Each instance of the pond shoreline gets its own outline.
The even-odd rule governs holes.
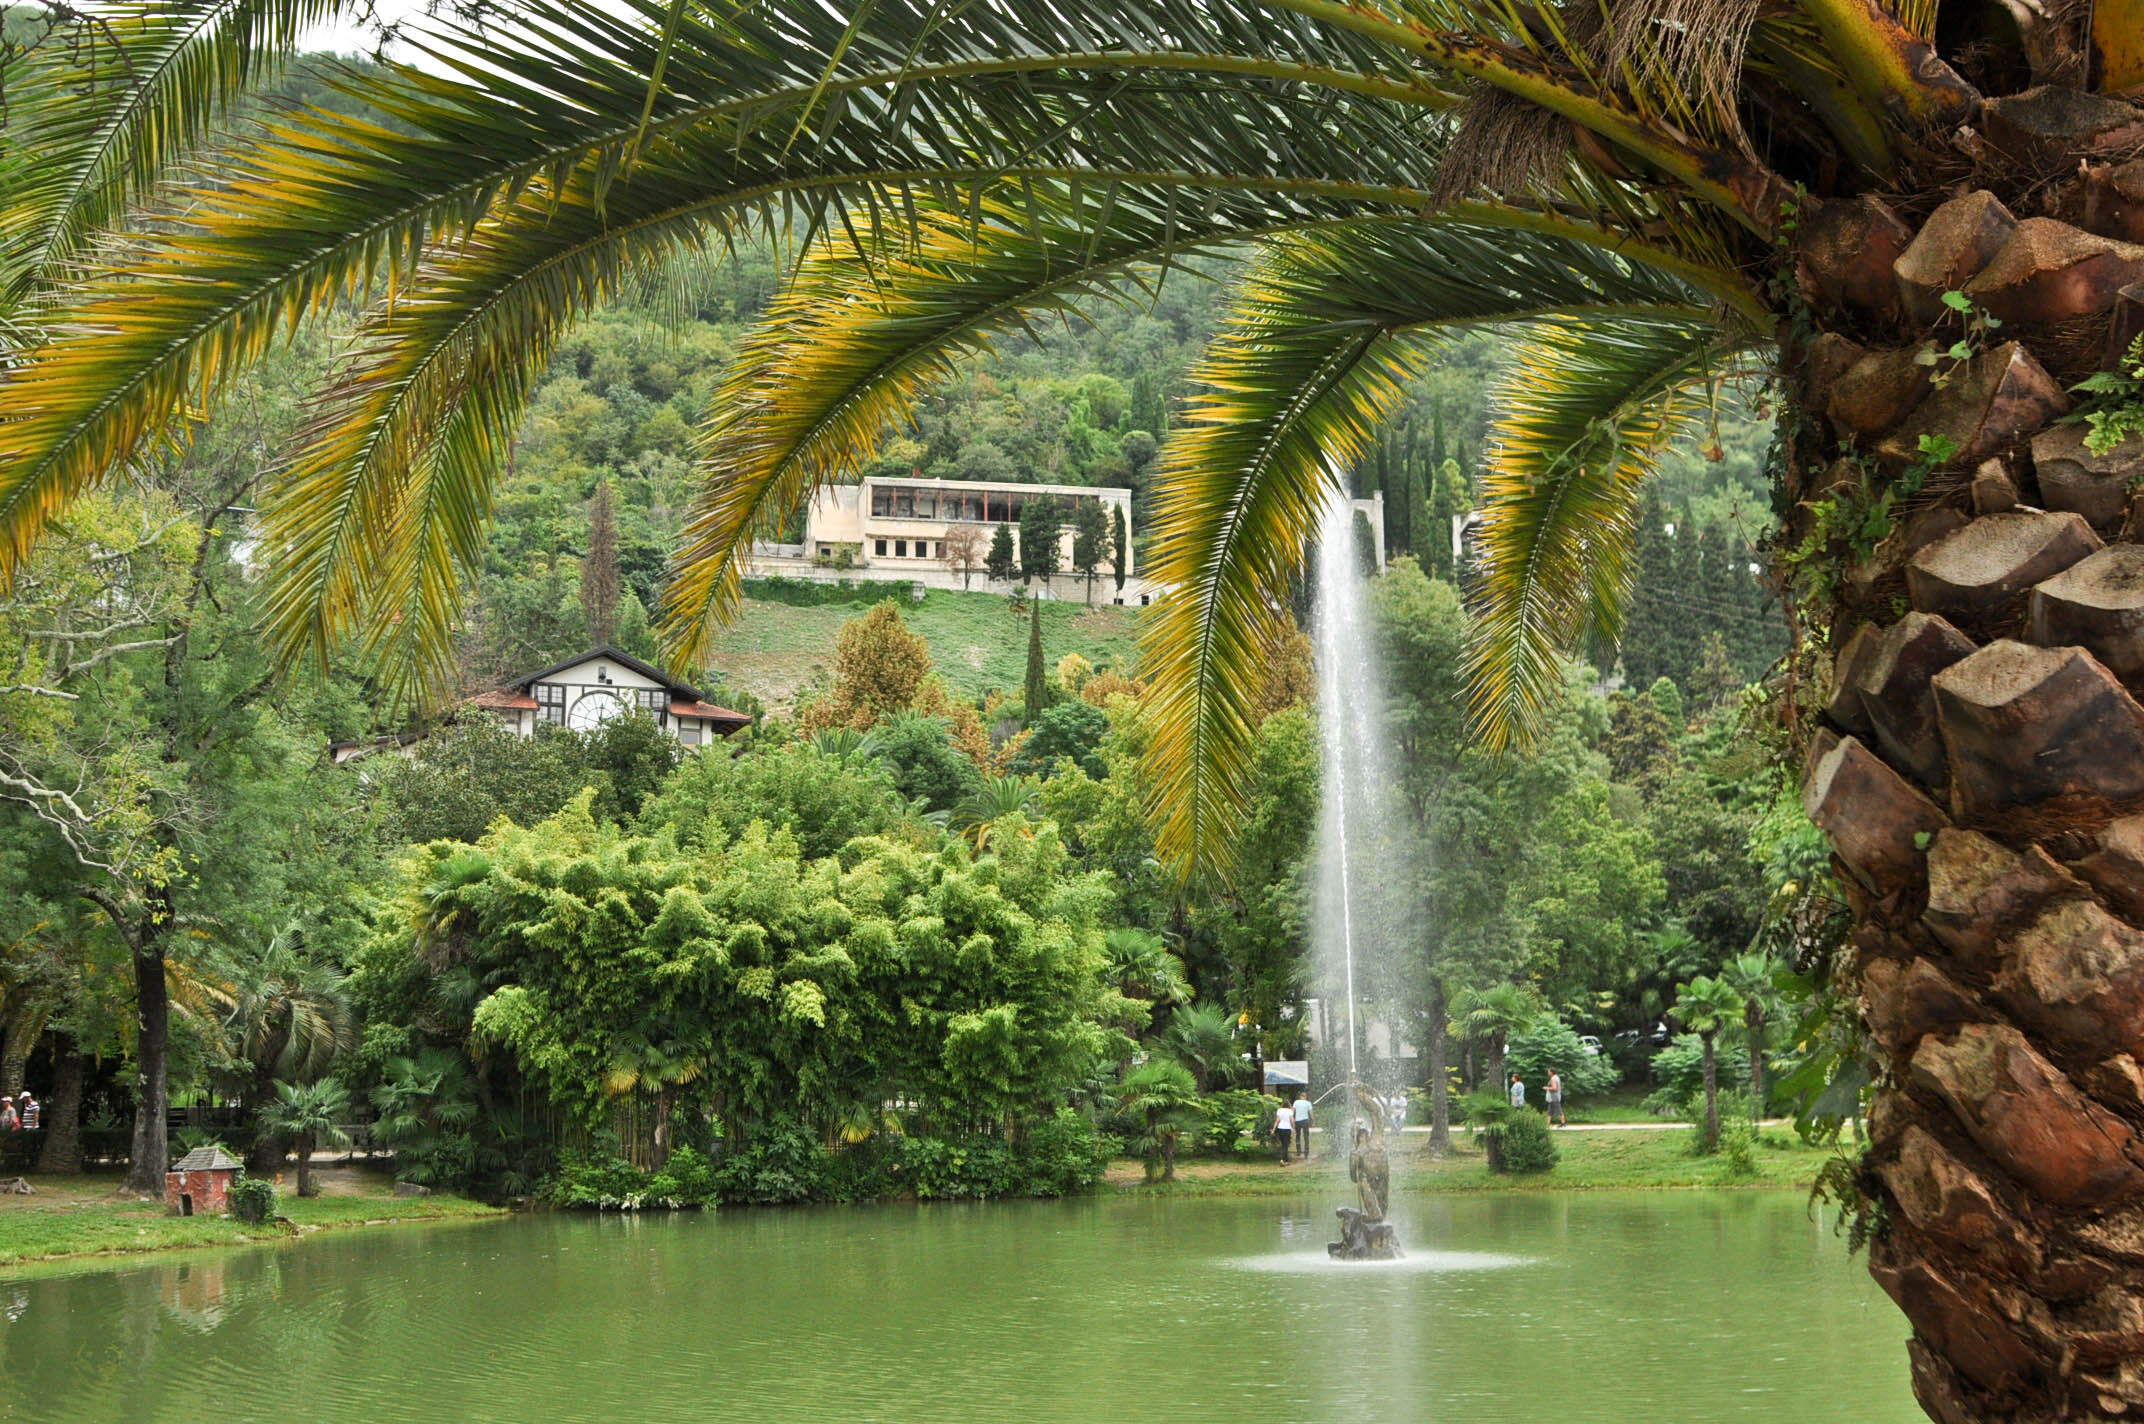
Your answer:
[[[0,1280],[35,1267],[115,1261],[220,1247],[268,1245],[323,1233],[411,1223],[497,1219],[508,1211],[451,1194],[406,1197],[393,1195],[393,1181],[384,1174],[355,1168],[323,1168],[324,1194],[309,1199],[280,1191],[277,1204],[278,1221],[245,1224],[228,1217],[178,1217],[165,1215],[160,1202],[120,1192],[117,1178],[110,1175],[29,1176],[35,1196],[0,1198]]]
[[[119,1195],[108,1178],[31,1179],[47,1196],[0,1205],[0,1279],[45,1266],[141,1259],[208,1248],[274,1244],[319,1234],[416,1223],[503,1219],[514,1212],[449,1194],[398,1198],[384,1174],[346,1169],[324,1171],[330,1191],[316,1198],[279,1197],[287,1225],[250,1225],[223,1218],[168,1218],[154,1202]],[[1452,1156],[1432,1158],[1411,1142],[1393,1160],[1394,1196],[1529,1194],[1605,1190],[1670,1192],[1757,1189],[1807,1191],[1830,1153],[1772,1131],[1755,1146],[1752,1175],[1733,1176],[1720,1158],[1688,1155],[1688,1129],[1665,1125],[1655,1130],[1559,1134],[1560,1159],[1555,1169],[1528,1177],[1491,1174],[1482,1155],[1457,1132]],[[1095,1194],[1106,1197],[1280,1197],[1310,1195],[1345,1197],[1351,1192],[1343,1161],[1325,1155],[1282,1164],[1261,1152],[1230,1159],[1180,1158],[1173,1182],[1148,1182],[1137,1158],[1119,1158],[1108,1168]]]

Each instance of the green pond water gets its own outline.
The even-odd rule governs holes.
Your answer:
[[[890,1421],[894,1424],[1223,1420],[1302,1424],[1773,1420],[1804,1424],[1908,1424],[1919,1419],[1905,1378],[1902,1319],[1796,1193],[1463,1195],[1402,1201],[1406,1263],[1347,1267],[1323,1260],[1332,1203],[1305,1198],[1130,1200],[680,1214],[631,1219],[546,1215],[486,1223],[341,1232],[283,1246],[187,1255],[144,1266],[0,1280],[0,1418],[29,1421],[538,1421]]]

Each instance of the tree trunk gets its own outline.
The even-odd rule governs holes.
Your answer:
[[[45,1134],[37,1165],[39,1173],[76,1173],[81,1170],[80,1113],[86,1070],[86,1058],[74,1045],[71,1038],[61,1035],[55,1045],[53,1082],[48,1102],[43,1104],[41,1118]]]
[[[1509,1088],[1506,1036],[1498,1031],[1490,1040],[1490,1051],[1489,1072],[1498,1092],[1508,1094]]]
[[[1764,1061],[1765,1033],[1765,1019],[1761,1012],[1752,1007],[1745,1018],[1750,1041],[1751,1085],[1751,1119],[1753,1125],[1763,1120],[1765,1116]]]
[[[27,1062],[50,1014],[50,1009],[33,1001],[20,1006],[7,1020],[4,1046],[0,1046],[0,1095],[10,1099],[18,1098],[24,1087]]]
[[[263,1041],[261,1058],[255,1065],[244,1105],[252,1124],[252,1136],[246,1150],[245,1167],[250,1175],[267,1176],[279,1169],[284,1155],[282,1138],[266,1125],[265,1114],[275,1099],[275,1071],[288,1039],[289,1027],[287,1018]]]
[[[144,932],[132,956],[137,998],[136,1099],[130,1159],[123,1187],[133,1193],[161,1196],[168,1159],[167,1105],[168,1101],[169,993],[160,933],[154,928]]]
[[[1447,1061],[1449,1046],[1448,1021],[1443,985],[1433,983],[1431,987],[1429,1042],[1429,1065],[1431,1096],[1431,1123],[1427,1151],[1434,1156],[1447,1156],[1451,1152],[1449,1093]]]
[[[2130,1419],[2144,1412],[2144,1252],[2137,1245],[2144,1177],[2144,657],[2143,440],[2131,436],[2103,455],[2086,448],[2068,389],[2122,354],[2144,309],[2143,266],[2135,210],[2094,194],[2137,175],[2113,165],[2108,125],[2141,117],[2114,98],[2040,91],[1985,101],[1971,128],[1991,140],[1960,196],[1836,199],[1798,213],[1796,264],[1784,272],[1808,302],[1783,353],[1788,388],[1802,405],[1782,418],[1785,582],[1797,642],[1785,697],[1806,754],[1805,807],[1828,837],[1855,928],[1831,962],[1836,984],[1860,1011],[1878,1064],[1858,1185],[1875,1222],[1869,1267],[1912,1324],[1911,1373],[1922,1406],[1944,1424]],[[1867,515],[1889,530],[1871,550],[1837,531]],[[1915,354],[1964,341],[1971,359],[1926,368]],[[1945,294],[2001,321],[1994,330],[1945,308]]]
[[[314,1150],[314,1140],[311,1134],[300,1134],[294,1143],[297,1160],[297,1193],[302,1198],[310,1198],[316,1195],[312,1171],[312,1158]]]
[[[1716,1031],[1701,1032],[1703,1075],[1705,1102],[1703,1125],[1705,1150],[1708,1154],[1718,1151],[1719,1138],[1718,1093],[1716,1047]]]

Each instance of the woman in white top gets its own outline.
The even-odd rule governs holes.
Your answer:
[[[1273,1130],[1279,1146],[1280,1159],[1284,1164],[1289,1161],[1293,1135],[1293,1111],[1291,1106],[1284,1102],[1276,1111]]]

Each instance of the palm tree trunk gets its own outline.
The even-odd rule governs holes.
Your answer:
[[[1490,1039],[1490,1059],[1489,1066],[1491,1079],[1499,1092],[1509,1092],[1509,1076],[1507,1066],[1506,1036],[1499,1031]]]
[[[1808,755],[1804,804],[1831,842],[1855,929],[1833,967],[1880,1057],[1858,1183],[1874,1222],[1870,1270],[1909,1319],[1915,1392],[1938,1421],[2065,1421],[2137,1416],[2144,1404],[2144,1256],[2133,1243],[2144,1156],[2144,705],[2144,635],[2138,632],[2137,437],[2100,456],[2086,448],[2066,389],[2125,350],[2144,311],[2135,251],[2106,241],[2144,239],[2136,214],[2115,201],[2097,124],[2138,116],[2113,100],[2083,97],[2027,137],[1997,109],[1991,100],[1975,128],[2032,148],[2030,163],[1981,170],[1992,191],[1832,201],[1800,216],[1795,274],[1817,334],[1783,352],[1800,408],[1783,419],[1785,536],[1787,594],[1797,638],[1786,702],[1822,708],[1795,727]],[[1870,550],[1832,521],[1871,513],[1889,532]],[[1960,340],[1977,349],[1970,360],[1927,368],[1914,354]],[[1942,302],[1961,291],[2002,326],[1976,329]]]
[[[1716,1031],[1708,1031],[1701,1034],[1704,1092],[1705,1096],[1704,1127],[1705,1150],[1708,1154],[1717,1151],[1719,1139],[1718,1094],[1716,1049]]]
[[[75,1046],[72,1038],[62,1034],[55,1050],[53,1083],[49,1099],[43,1106],[41,1118],[45,1134],[37,1165],[39,1173],[75,1173],[81,1170],[80,1112],[86,1071],[86,1058]]]
[[[1751,1119],[1753,1124],[1763,1121],[1765,1114],[1764,1062],[1765,1034],[1765,1021],[1762,1012],[1752,1005],[1745,1016],[1750,1045],[1751,1083]]]
[[[297,1157],[297,1191],[300,1198],[309,1198],[315,1195],[311,1161],[314,1148],[314,1140],[311,1134],[300,1134],[294,1144]]]

